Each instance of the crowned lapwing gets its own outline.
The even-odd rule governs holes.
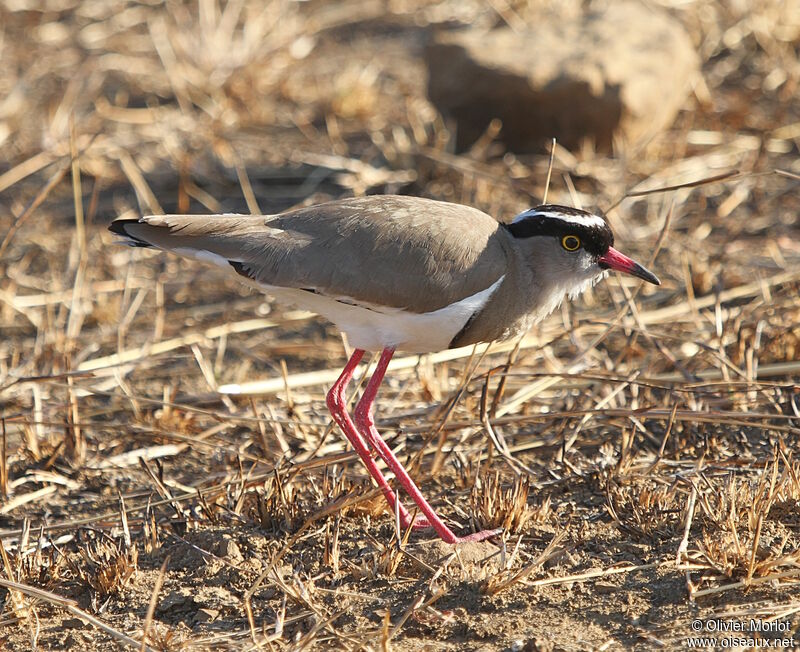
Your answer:
[[[389,362],[396,350],[419,353],[508,338],[521,333],[553,311],[565,297],[573,298],[602,278],[608,270],[620,271],[659,285],[656,275],[613,248],[614,237],[605,217],[582,210],[547,204],[523,212],[508,223],[501,223],[487,214],[467,206],[407,196],[370,196],[344,199],[267,216],[219,215],[168,215],[118,219],[108,227],[132,246],[157,248],[236,270],[241,277],[276,299],[318,313],[336,324],[356,349],[327,395],[327,404],[334,419],[365,464],[404,527],[433,528],[446,543],[482,540],[499,532],[491,529],[458,538],[440,519],[376,429],[372,415],[373,403]],[[351,416],[346,409],[345,391],[366,350],[381,351],[379,362]],[[422,513],[414,521],[372,458],[370,449],[384,461]]]

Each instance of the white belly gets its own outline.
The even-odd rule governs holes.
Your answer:
[[[357,304],[347,297],[337,299],[307,291],[271,286],[259,286],[262,290],[277,300],[317,313],[334,323],[341,331],[345,332],[351,345],[363,350],[380,350],[389,346],[410,353],[427,353],[447,349],[451,341],[461,330],[471,316],[482,308],[502,281],[503,276],[490,287],[460,301],[435,311],[426,313],[413,313],[404,309],[382,307],[369,304]]]
[[[348,297],[331,297],[309,291],[263,284],[242,277],[242,281],[266,293],[281,302],[317,313],[332,322],[347,335],[349,343],[356,348],[374,351],[389,347],[412,353],[428,353],[447,349],[453,339],[462,329],[472,315],[480,311],[503,280],[502,275],[493,285],[479,292],[435,311],[424,313],[415,313],[399,308],[390,308],[356,301]],[[229,261],[223,257],[208,251],[189,248],[174,248],[174,253],[230,269]]]

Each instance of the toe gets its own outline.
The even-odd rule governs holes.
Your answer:
[[[461,537],[458,537],[456,543],[476,542],[483,541],[492,537],[502,534],[503,530],[501,529],[485,530]]]

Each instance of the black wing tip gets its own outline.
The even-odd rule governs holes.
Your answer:
[[[238,274],[246,278],[253,280],[255,279],[255,275],[252,270],[247,267],[246,264],[240,261],[228,260],[228,262],[231,266],[236,272]]]
[[[108,227],[108,230],[118,235],[127,236],[127,234],[124,229],[125,225],[131,222],[131,218],[124,218],[120,219],[117,219],[111,222]]]
[[[138,247],[151,247],[151,244],[133,235],[125,229],[128,225],[141,223],[140,218],[118,218],[109,224],[108,230],[115,234],[120,236],[126,240],[125,244]]]
[[[141,218],[131,217],[125,217],[121,218],[117,218],[108,225],[108,230],[116,234],[124,236],[131,237],[129,233],[126,232],[125,227],[131,224],[138,224],[142,222]]]

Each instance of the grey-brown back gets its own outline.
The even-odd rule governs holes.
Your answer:
[[[116,222],[111,229],[140,243],[168,250],[194,250],[208,252],[231,262],[238,272],[263,285],[312,290],[330,296],[421,313],[434,311],[485,290],[506,274],[512,245],[510,235],[490,215],[466,206],[406,196],[372,196],[334,201],[272,216],[192,215],[149,216],[140,221],[124,220]]]

